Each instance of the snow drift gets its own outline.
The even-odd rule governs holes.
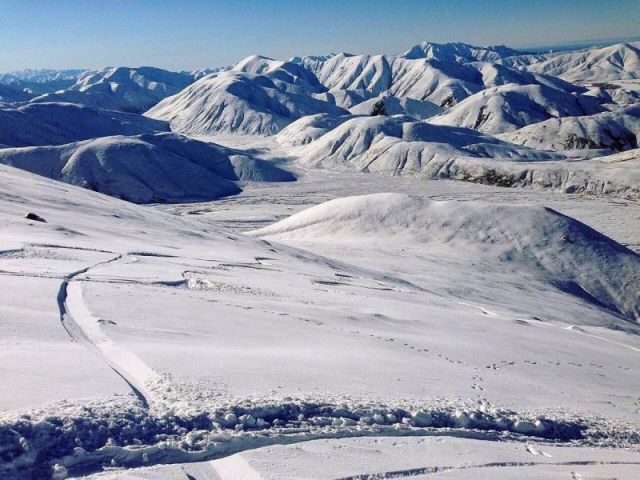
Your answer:
[[[534,270],[549,283],[596,304],[613,310],[635,321],[640,321],[640,256],[578,221],[547,208],[535,206],[490,205],[477,202],[438,202],[390,193],[336,199],[305,210],[275,224],[253,232],[254,235],[278,241],[297,240],[364,243],[381,243],[414,246],[420,253],[476,259],[488,258]]]

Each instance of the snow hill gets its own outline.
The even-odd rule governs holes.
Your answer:
[[[525,269],[532,269],[547,282],[568,290],[599,305],[603,305],[635,321],[640,322],[640,256],[581,223],[547,208],[535,206],[497,206],[474,202],[438,202],[415,198],[402,194],[389,193],[336,199],[308,209],[252,234],[277,241],[321,241],[357,243],[419,244],[418,251],[445,254],[452,251],[480,262],[485,257],[512,264],[517,262]]]
[[[173,131],[194,134],[209,134],[217,132],[231,132],[265,135],[274,134],[293,121],[301,117],[318,113],[347,114],[346,110],[327,102],[313,98],[308,94],[309,90],[321,91],[321,87],[308,83],[306,76],[299,77],[287,66],[270,69],[241,64],[240,70],[225,72],[213,77],[205,77],[188,87],[184,91],[159,103],[145,114],[149,117],[169,122]],[[302,73],[298,65],[290,64],[297,69]],[[248,73],[243,70],[262,73]]]
[[[501,86],[489,88],[469,97],[440,115],[431,119],[431,123],[439,125],[445,125],[469,128],[490,134],[498,134],[516,130],[524,126],[537,123],[552,118],[598,114],[604,110],[599,101],[593,97],[568,93],[541,85],[524,85],[508,84]]]
[[[48,145],[56,145],[98,137],[113,135],[134,135],[168,130],[166,123],[146,118],[135,114],[95,109],[84,106],[65,103],[30,103],[19,107],[0,107],[0,145],[20,147],[25,146]]]
[[[35,147],[0,150],[0,162],[51,178],[137,203],[162,202],[206,201],[238,193],[242,190],[235,181],[289,181],[295,179],[292,175],[268,162],[252,158],[230,149],[213,144],[204,143],[177,134],[158,134],[133,137],[114,136],[51,147]]]
[[[514,145],[474,131],[469,129],[436,125],[415,120],[408,116],[353,117],[320,136],[306,147],[301,159],[302,165],[327,168],[354,168],[358,170],[390,174],[413,174],[428,175],[447,171],[446,165],[460,158],[501,158],[524,161],[560,159],[564,157],[552,152],[539,151]],[[290,144],[304,144],[310,136],[308,120],[302,119],[289,127],[286,136]],[[294,135],[297,128],[300,132],[300,140]]]
[[[592,81],[601,81],[635,79],[640,78],[640,42],[623,43],[600,48],[589,49],[564,53],[555,53],[544,55],[525,55],[498,60],[502,63],[511,66],[522,67],[532,72],[556,76],[568,81],[578,83]]]
[[[193,82],[193,77],[189,74],[172,72],[156,68],[148,67],[131,68],[127,67],[111,67],[98,71],[86,72],[68,89],[42,95],[33,99],[32,102],[63,102],[87,105],[92,107],[119,111],[141,113],[147,110],[164,98],[176,94]]]
[[[501,136],[501,138],[510,142],[535,148],[557,150],[588,149],[607,149],[619,151],[637,148],[640,135],[640,106],[634,106],[614,112],[605,112],[589,116],[581,116],[558,118],[553,118],[527,126]]]

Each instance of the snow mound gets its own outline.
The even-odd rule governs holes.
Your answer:
[[[599,101],[593,97],[565,93],[559,90],[539,85],[525,85],[507,84],[507,85],[486,89],[464,100],[443,114],[431,119],[430,122],[435,124],[471,128],[485,133],[494,134],[504,133],[515,130],[524,126],[543,121],[553,117],[560,117],[590,115],[603,111]]]
[[[12,107],[0,107],[0,144],[17,147],[63,144],[91,138],[114,135],[135,135],[169,130],[167,124],[163,122],[128,113],[94,109],[89,107],[65,103],[33,103],[16,108]]]
[[[131,68],[127,67],[110,67],[99,71],[87,72],[82,75],[73,86],[65,90],[47,94],[34,98],[32,102],[66,102],[86,105],[96,108],[129,112],[142,113],[166,97],[176,94],[193,82],[193,77],[189,74],[172,72],[152,67]]]
[[[330,103],[313,98],[304,90],[309,88],[309,83],[287,70],[278,68],[259,75],[237,71],[225,72],[212,77],[206,77],[193,84],[175,96],[165,99],[146,113],[149,117],[170,122],[172,130],[184,133],[209,134],[220,132],[234,132],[248,134],[270,135],[276,133],[293,121],[304,116],[324,112],[339,115],[348,113],[347,111]],[[254,63],[240,66],[251,71],[264,71]]]
[[[500,137],[510,142],[535,148],[559,150],[586,149],[608,149],[620,151],[638,148],[638,135],[640,135],[640,107],[632,107],[618,112],[606,112],[590,116],[555,118],[524,127]]]
[[[209,144],[174,134],[158,134],[134,137],[114,136],[59,146],[6,149],[0,151],[0,162],[51,178],[87,188],[136,203],[193,201],[210,200],[238,193],[242,190],[235,181],[286,181],[295,180],[293,176],[265,161],[252,158],[230,149],[213,144]]]
[[[551,284],[587,300],[615,311],[629,319],[640,321],[640,256],[578,221],[547,208],[535,206],[494,205],[477,202],[442,202],[410,197],[409,195],[386,193],[336,199],[310,208],[265,228],[252,232],[254,235],[278,241],[296,240],[362,243],[390,243],[413,246],[423,255],[427,253],[474,259],[489,259],[537,271]]]
[[[391,95],[383,94],[383,95],[369,99],[349,109],[352,114],[371,115],[375,105],[381,102],[387,115],[406,115],[418,119],[426,119],[434,116],[442,112],[441,108],[432,102],[416,100],[408,97],[398,97]]]

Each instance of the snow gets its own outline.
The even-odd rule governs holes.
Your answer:
[[[483,47],[479,47],[458,42],[454,43],[441,44],[432,42],[424,42],[414,46],[406,52],[403,56],[408,59],[419,59],[421,58],[454,61],[463,63],[467,62],[482,61],[495,62],[503,58],[521,54],[521,52],[503,45]]]
[[[349,109],[351,113],[356,114],[370,115],[374,107],[378,102],[382,102],[387,115],[406,115],[418,119],[426,119],[438,114],[443,110],[433,103],[426,101],[420,101],[405,97],[397,97],[390,95],[384,95],[375,97],[360,103]]]
[[[3,408],[19,411],[38,406],[25,417],[4,414],[14,457],[10,468],[45,469],[57,463],[71,474],[95,471],[102,465],[140,466],[146,463],[198,461],[264,445],[349,436],[414,435],[429,422],[436,433],[472,428],[490,435],[565,438],[579,436],[585,444],[620,444],[632,428],[637,370],[632,366],[638,345],[632,313],[638,286],[623,279],[639,266],[638,257],[579,223],[542,208],[428,202],[404,197],[369,197],[339,201],[337,212],[328,204],[319,206],[337,220],[302,238],[280,238],[291,247],[231,234],[197,218],[165,214],[2,166],[8,189],[2,193],[2,235],[5,252],[0,260],[1,278],[13,286],[19,277],[25,288],[3,288],[12,295],[3,305],[13,305],[12,336],[3,335],[3,350],[20,358],[26,346],[49,359],[47,377],[61,381],[38,382],[31,367],[2,371],[8,385],[31,385],[30,396],[3,395]],[[62,325],[53,319],[49,328],[58,328],[61,343],[84,351],[94,362],[82,362],[102,388],[93,391],[78,371],[78,385],[61,356],[39,338],[44,333],[19,320],[30,316],[27,301],[42,280],[51,282],[51,295],[40,289],[39,299],[49,298],[56,316],[56,288],[63,284]],[[49,452],[36,463],[20,448],[19,437],[35,452]],[[47,222],[30,222],[22,218],[27,205]],[[363,201],[379,205],[363,211],[345,207]],[[108,396],[133,386],[139,397]],[[424,224],[434,209],[443,211],[431,224]],[[573,280],[592,296],[560,282]],[[540,415],[544,431],[529,432]],[[78,341],[64,343],[65,327]],[[41,257],[58,257],[56,270]],[[65,403],[42,405],[61,397]],[[299,215],[316,216],[313,209]]]
[[[277,69],[269,76],[233,71],[221,73],[213,77],[205,77],[188,87],[180,93],[161,102],[146,113],[149,117],[169,122],[173,131],[194,134],[209,134],[217,132],[232,132],[267,135],[276,133],[291,122],[303,116],[324,112],[340,115],[348,112],[336,106],[301,93],[289,92],[283,84],[288,84],[294,91],[300,88],[296,83],[288,83],[289,80],[296,82],[285,69]],[[280,78],[281,73],[287,80]]]
[[[16,108],[0,105],[0,145],[18,147],[42,145],[58,145],[98,137],[113,135],[135,135],[169,130],[166,123],[127,113],[95,109],[89,107],[67,103],[38,103],[24,105]]]
[[[128,67],[110,67],[102,70],[86,72],[79,77],[75,84],[65,90],[45,94],[33,99],[32,102],[63,102],[81,104],[102,109],[139,113],[146,111],[161,100],[177,93],[193,82],[193,78],[190,74],[178,73],[151,67],[132,68]]]
[[[628,150],[638,147],[638,140],[640,133],[640,108],[633,106],[614,112],[605,112],[589,116],[582,116],[558,118],[554,117],[544,121],[532,124],[501,136],[501,138],[510,142],[535,148],[554,150],[593,149],[607,149],[617,151]]]
[[[587,49],[574,52],[514,57],[501,60],[502,63],[512,66],[522,66],[532,72],[543,73],[559,77],[570,82],[605,81],[635,79],[639,78],[640,64],[640,42],[617,44],[601,48]]]
[[[522,85],[508,84],[507,85],[489,88],[469,97],[442,114],[429,120],[435,124],[469,128],[490,134],[498,134],[512,131],[524,126],[541,122],[550,118],[555,118],[571,116],[590,115],[604,111],[597,100],[592,97],[573,95],[540,85]]]
[[[249,157],[239,152],[213,144],[209,144],[174,134],[159,134],[134,137],[113,136],[53,147],[35,147],[0,150],[0,162],[42,175],[137,203],[209,200],[241,192],[236,181],[290,181],[296,179],[290,174],[267,162]]]
[[[229,67],[174,73],[148,67],[115,67],[85,74],[69,89],[79,72],[23,72],[0,108],[0,478],[272,479],[279,478],[636,478],[639,474],[638,402],[640,335],[640,266],[637,44],[548,55],[523,55],[507,47],[423,43],[403,55],[333,54],[280,61],[255,54]],[[26,102],[32,94],[47,93],[55,82],[66,83],[57,95],[75,103]],[[18,81],[42,83],[42,90],[15,97]],[[388,115],[370,115],[376,103],[383,102]]]

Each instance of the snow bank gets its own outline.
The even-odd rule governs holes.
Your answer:
[[[339,242],[394,242],[417,245],[422,254],[429,248],[444,246],[456,255],[469,255],[473,258],[489,256],[504,262],[516,262],[526,268],[535,270],[551,284],[575,294],[587,300],[615,311],[631,320],[640,321],[640,256],[578,221],[547,208],[531,206],[501,206],[471,202],[460,203],[427,201],[400,194],[376,194],[333,200],[308,209],[270,226],[253,232],[254,235],[276,240],[305,240]]]

